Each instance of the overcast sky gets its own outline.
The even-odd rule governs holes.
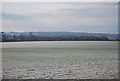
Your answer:
[[[68,2],[54,3],[56,2],[51,3],[47,2],[46,3],[40,2],[32,3],[34,2],[28,3],[19,3],[16,2],[12,3],[3,3],[3,10],[1,14],[2,14],[3,18],[3,31],[12,32],[10,31],[20,32],[33,31],[31,32],[46,31],[68,31],[79,32],[77,31],[84,32],[98,32],[113,33],[117,33],[118,29],[118,3],[116,2],[78,2],[72,3]]]

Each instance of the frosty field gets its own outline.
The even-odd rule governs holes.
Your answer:
[[[2,43],[2,59],[3,79],[51,79],[49,78],[58,79],[91,79],[89,78],[98,79],[107,79],[118,78],[118,42],[116,41],[38,41],[36,42],[6,42]]]

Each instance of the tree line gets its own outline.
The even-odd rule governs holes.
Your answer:
[[[1,32],[2,37],[1,35],[1,40],[2,42],[6,42],[21,41],[109,41],[108,37],[102,36],[76,36],[72,35],[58,36],[35,36],[34,33],[33,35],[31,31],[29,34],[30,35],[8,35],[7,33],[7,35],[3,32]]]

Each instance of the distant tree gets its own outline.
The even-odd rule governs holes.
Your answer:
[[[35,36],[31,33],[33,32],[30,32],[29,38],[31,41],[35,40]]]
[[[55,36],[36,36],[31,32],[30,31],[29,35],[12,35],[14,36],[7,34],[6,34],[3,32],[1,32],[2,41],[4,42],[15,41],[108,41],[109,40],[108,37],[104,36],[87,36],[89,35],[85,36],[81,36],[69,35]],[[118,40],[120,39],[115,39]]]
[[[13,35],[13,41],[17,41],[18,40],[16,35]]]
[[[25,41],[25,36],[21,35],[19,35],[19,40],[21,41]]]
[[[2,33],[2,41],[7,41],[7,38],[4,32],[0,32]]]
[[[109,39],[107,37],[103,36],[81,36],[80,38],[81,40],[85,40],[90,41],[88,40],[93,41],[108,41]]]

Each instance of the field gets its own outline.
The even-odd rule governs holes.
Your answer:
[[[98,79],[107,79],[118,78],[118,42],[116,41],[41,41],[35,42],[37,41],[33,42],[6,42],[2,43],[2,51],[3,79],[51,79],[49,78],[56,79],[91,79],[89,78]]]

